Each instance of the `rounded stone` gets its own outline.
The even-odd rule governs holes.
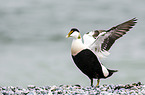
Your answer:
[[[34,85],[29,85],[26,87],[30,90],[34,89],[36,86]]]

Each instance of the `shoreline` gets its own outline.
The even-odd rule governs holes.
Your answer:
[[[124,84],[112,85],[113,84],[109,85],[107,84],[101,85],[97,87],[93,87],[89,86],[83,87],[79,85],[70,85],[50,86],[38,87],[34,85],[28,85],[27,88],[17,87],[10,86],[6,87],[0,87],[0,95],[41,95],[39,94],[44,95],[46,95],[61,94],[59,95],[64,94],[62,95],[67,94],[74,94],[89,95],[87,94],[96,95],[97,94],[106,95],[124,94],[141,95],[145,94],[145,85],[140,82],[136,83],[135,83],[123,85]]]

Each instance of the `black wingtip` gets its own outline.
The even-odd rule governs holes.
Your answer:
[[[135,20],[138,20],[137,17],[132,18]]]
[[[131,20],[135,21],[136,24],[138,19],[136,18],[138,17],[135,17]]]
[[[118,72],[118,70],[113,70],[108,69],[110,72],[115,73],[113,72]]]

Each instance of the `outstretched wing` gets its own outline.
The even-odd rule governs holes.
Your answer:
[[[116,40],[121,37],[129,31],[135,24],[137,20],[138,19],[134,18],[130,20],[116,26],[111,28],[112,29],[106,30],[108,31],[103,30],[99,30],[93,31],[90,33],[83,35],[86,36],[86,35],[93,38],[95,40],[91,40],[91,44],[89,45],[89,49],[90,47],[95,53],[96,51],[96,55],[101,58],[106,56],[110,54],[109,53],[108,51]],[[88,40],[86,39],[84,40],[84,44],[85,44],[85,40]],[[87,38],[88,37],[85,37],[83,38]]]
[[[116,40],[121,37],[125,34],[132,28],[133,28],[133,27],[135,24],[137,20],[138,19],[134,18],[130,20],[121,24],[111,28],[112,29],[107,30],[106,33],[109,34],[108,37],[105,38],[101,46],[101,49],[104,50],[108,51],[111,47],[115,41]]]

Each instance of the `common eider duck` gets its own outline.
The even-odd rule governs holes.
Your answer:
[[[109,77],[115,72],[117,72],[117,70],[111,70],[107,68],[101,63],[99,59],[103,58],[109,55],[110,53],[108,52],[111,47],[116,40],[121,37],[125,34],[137,23],[137,19],[135,18],[132,19],[116,26],[111,28],[108,30],[97,30],[89,32],[85,34],[84,33],[83,39],[83,43],[81,38],[80,31],[76,28],[72,28],[66,37],[73,37],[73,39],[71,49],[71,54],[75,64],[84,74],[88,76],[91,82],[91,86],[93,86],[93,79],[97,79],[97,85],[95,86],[98,86],[101,78],[103,78],[105,79]]]

